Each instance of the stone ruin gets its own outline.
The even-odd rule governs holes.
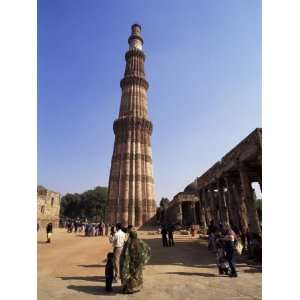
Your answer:
[[[38,186],[37,189],[37,223],[39,224],[40,228],[45,228],[48,223],[52,221],[53,227],[58,227],[59,225],[60,203],[61,198],[60,193],[49,190],[42,186]]]
[[[177,194],[170,203],[167,210],[168,221],[182,225],[198,224],[205,230],[212,219],[216,224],[223,223],[229,223],[237,228],[243,233],[247,232],[248,226],[251,232],[261,235],[261,228],[258,217],[256,207],[256,198],[252,183],[257,181],[262,191],[262,128],[257,128],[252,132],[235,147],[203,174],[186,187],[184,191]]]

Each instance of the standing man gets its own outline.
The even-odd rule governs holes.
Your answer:
[[[229,275],[231,277],[237,277],[237,274],[234,262],[234,244],[237,238],[235,233],[230,227],[228,224],[226,224],[224,229],[225,229],[226,234],[224,238],[225,244],[224,248],[226,253],[226,258],[228,262],[231,272]]]
[[[105,224],[105,236],[108,236],[109,226],[109,224]]]
[[[47,238],[47,243],[50,243],[51,241],[51,237],[53,228],[52,223],[48,223],[46,228]]]
[[[162,240],[163,247],[167,247],[168,245],[168,241],[167,236],[168,232],[166,227],[167,226],[163,225],[161,230]]]
[[[215,238],[215,237],[217,230],[216,226],[214,224],[214,220],[211,220],[210,223],[209,227],[208,225],[207,235],[209,236],[208,239],[208,250],[216,251]]]
[[[168,227],[167,232],[168,230],[168,245],[169,247],[173,247],[174,245],[174,241],[173,236],[174,228],[173,224],[169,224]]]
[[[114,279],[117,283],[120,277],[120,258],[122,250],[124,245],[125,239],[125,234],[122,230],[122,226],[119,222],[116,226],[116,233],[110,235],[109,240],[113,245],[114,261],[114,272],[115,270]]]

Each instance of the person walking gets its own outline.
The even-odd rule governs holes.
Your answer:
[[[174,245],[174,241],[173,236],[174,228],[173,224],[169,224],[167,229],[168,233],[168,245],[169,247],[173,247]]]
[[[236,235],[229,225],[226,225],[224,229],[225,229],[225,236],[223,239],[225,242],[224,248],[226,253],[226,258],[230,267],[231,271],[229,275],[231,277],[237,277],[237,274],[234,263],[234,246],[235,242],[237,239]]]
[[[217,227],[214,224],[214,220],[211,220],[210,222],[210,226],[209,224],[207,232],[208,238],[208,250],[216,251],[215,236],[217,231]]]
[[[109,241],[113,244],[114,262],[114,272],[115,270],[114,279],[117,283],[120,277],[120,258],[124,244],[125,240],[125,234],[122,230],[122,226],[121,223],[117,223],[119,224],[116,224],[116,232],[114,233],[112,232],[109,238]]]
[[[105,232],[105,224],[102,220],[100,227],[101,225],[101,235],[104,236]]]
[[[109,225],[107,224],[105,224],[105,236],[108,236],[109,229]]]
[[[47,243],[50,243],[51,241],[51,237],[53,229],[52,223],[51,222],[47,224],[46,229],[47,239]]]
[[[194,237],[195,235],[195,226],[193,223],[191,226],[191,236]]]
[[[138,238],[137,232],[131,229],[129,233],[129,237],[124,248],[122,252],[121,261],[121,277],[122,289],[123,293],[129,294],[140,291],[143,285],[143,266],[149,261],[151,253],[150,247],[143,241]]]
[[[166,227],[164,224],[162,227],[161,233],[162,237],[162,241],[163,247],[167,247],[168,245],[168,241],[167,236],[168,232]]]

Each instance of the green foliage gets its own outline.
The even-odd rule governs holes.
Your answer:
[[[166,209],[168,207],[169,203],[170,202],[168,198],[161,198],[160,205],[161,208]]]
[[[99,186],[91,190],[88,190],[79,195],[78,193],[72,194],[68,193],[61,198],[61,208],[60,213],[61,217],[66,217],[74,219],[75,218],[86,218],[91,221],[99,221],[104,219],[105,211],[105,206],[107,198],[107,187],[101,187]]]

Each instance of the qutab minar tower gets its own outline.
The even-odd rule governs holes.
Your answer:
[[[125,226],[132,225],[138,227],[147,223],[156,213],[156,206],[154,194],[154,183],[152,161],[152,153],[150,139],[153,127],[151,122],[148,118],[147,99],[147,92],[149,85],[145,78],[144,65],[145,55],[142,49],[143,44],[143,40],[141,36],[141,26],[135,23],[131,28],[132,32],[128,40],[129,48],[125,55],[126,65],[124,76],[120,83],[122,93],[118,119],[114,121],[113,127],[115,138],[110,174],[108,192],[108,198],[106,208],[106,223],[113,224],[120,222]]]

